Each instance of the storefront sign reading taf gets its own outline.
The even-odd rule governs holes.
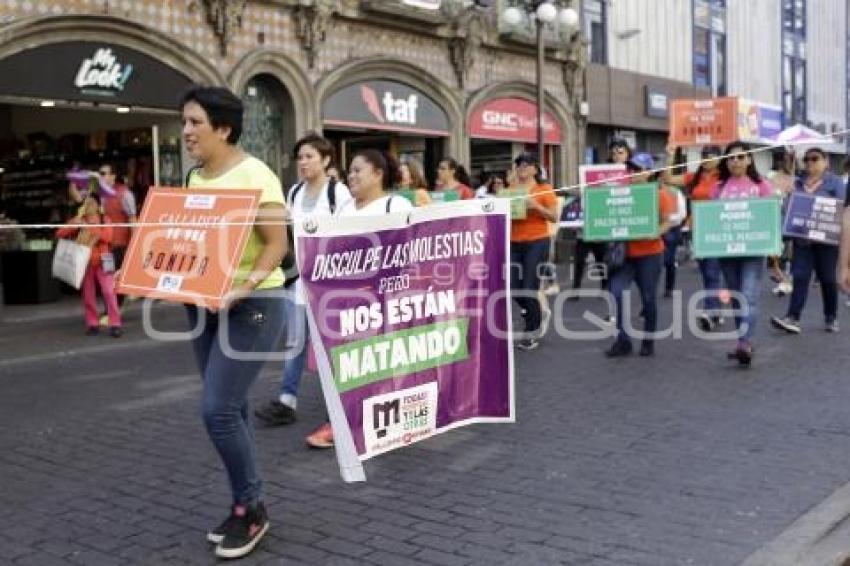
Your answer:
[[[139,225],[134,231],[123,265],[118,291],[122,293],[218,308],[231,288],[236,269],[250,234],[259,203],[260,191],[249,189],[174,189],[157,187],[150,190],[141,214]]]

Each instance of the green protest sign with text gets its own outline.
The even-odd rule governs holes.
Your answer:
[[[693,248],[696,258],[712,258],[780,255],[782,248],[780,221],[781,215],[779,198],[758,198],[728,200],[702,201],[693,203]]]
[[[517,188],[515,189],[503,189],[498,192],[497,196],[500,198],[507,198],[511,199],[511,220],[524,220],[527,216],[527,205],[526,198],[530,191],[526,188]]]
[[[659,232],[659,206],[658,185],[654,183],[644,183],[624,186],[609,186],[589,187],[583,193],[584,241],[620,241],[658,238]]]

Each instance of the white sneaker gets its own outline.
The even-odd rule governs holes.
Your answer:
[[[774,295],[781,297],[792,293],[793,289],[793,284],[787,281],[783,281],[776,286],[772,291]]]

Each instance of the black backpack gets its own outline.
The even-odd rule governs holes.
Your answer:
[[[295,258],[295,248],[293,224],[291,222],[286,225],[287,232],[288,250],[281,263],[281,267],[285,276],[285,287],[288,287],[298,279],[299,275]],[[333,178],[328,180],[328,199],[330,212],[334,215],[336,208],[336,199],[335,188],[336,182]],[[297,195],[303,188],[306,182],[302,181],[291,189],[287,197],[287,203],[291,211]]]

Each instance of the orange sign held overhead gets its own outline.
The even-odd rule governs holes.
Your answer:
[[[230,289],[257,212],[261,191],[249,189],[180,189],[155,187],[149,191],[139,220],[140,226],[135,229],[123,263],[118,292],[215,308],[219,308]]]
[[[737,97],[722,97],[717,98],[697,100],[683,99],[672,101],[670,116],[670,143],[678,146],[715,145],[724,145],[737,140],[738,136],[737,113]]]

